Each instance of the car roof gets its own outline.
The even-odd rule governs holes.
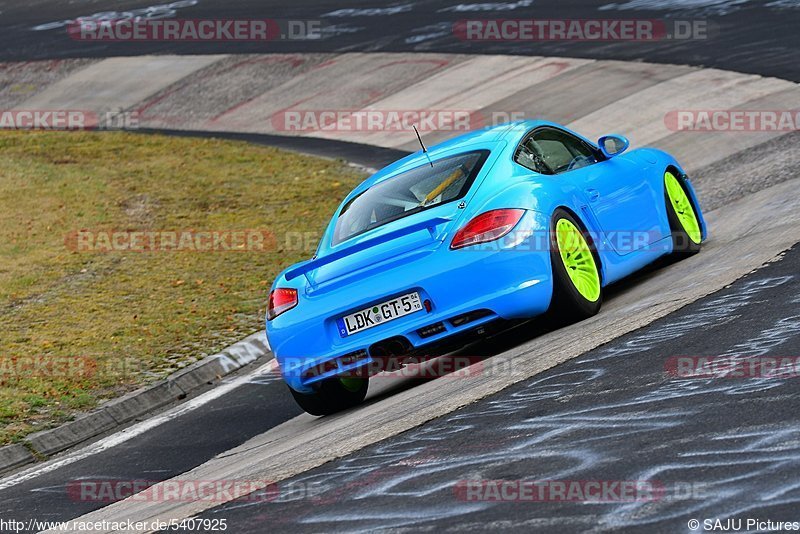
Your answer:
[[[441,157],[476,150],[514,150],[526,133],[537,127],[543,126],[564,127],[555,123],[538,120],[522,120],[502,124],[466,133],[430,147],[427,154],[419,150],[385,167],[365,180],[351,191],[342,201],[335,213],[339,213],[341,207],[352,199],[377,183],[387,180],[406,171],[429,163],[429,158],[434,161]],[[329,247],[324,236],[318,252],[327,250]],[[333,229],[335,214],[325,231],[325,237]]]

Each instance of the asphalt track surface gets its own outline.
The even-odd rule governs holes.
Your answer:
[[[292,137],[268,134],[228,132],[219,132],[155,129],[142,128],[134,132],[146,134],[153,133],[169,135],[192,137],[215,138],[249,142],[331,159],[341,159],[366,169],[379,169],[409,154],[405,151],[353,142],[305,137]]]
[[[70,484],[82,479],[101,480],[136,480],[159,481],[176,476],[237,445],[301,413],[278,376],[273,373],[260,378],[251,380],[223,396],[190,413],[172,420],[121,444],[23,483],[0,491],[0,517],[7,518],[61,521],[72,518],[104,506],[107,502],[83,501],[69,494]],[[236,377],[232,376],[225,379],[229,381]]]
[[[166,9],[167,0],[58,2],[51,0],[9,0],[0,6],[0,59],[10,61],[78,57],[103,57],[158,53],[217,54],[222,53],[400,51],[559,56],[685,64],[719,68],[800,81],[800,65],[796,60],[800,42],[800,6],[793,0],[627,0],[565,3],[559,0],[509,0],[501,2],[470,2],[459,0],[398,1],[385,3],[364,1],[342,2],[337,1],[291,2],[248,0],[233,2],[218,0],[190,0],[175,3],[182,7]],[[322,21],[323,39],[256,42],[89,42],[70,38],[65,28],[69,21],[99,13],[136,11],[142,16],[165,16],[184,19],[247,19],[260,18]],[[703,38],[682,40],[670,39],[645,42],[605,41],[601,42],[557,41],[520,42],[508,41],[478,41],[458,39],[453,31],[453,22],[469,19],[646,19],[666,22],[668,29],[674,20],[701,21],[709,28]]]
[[[797,474],[800,470],[800,398],[798,394],[798,369],[790,366],[792,377],[677,377],[674,357],[740,357],[781,358],[800,355],[800,247],[793,248],[785,257],[737,281],[731,286],[588,353],[448,415],[287,480],[265,494],[209,510],[200,518],[225,519],[233,532],[363,532],[389,528],[436,532],[483,530],[505,530],[527,532],[631,530],[668,533],[686,531],[689,519],[798,521]],[[482,498],[492,494],[475,490],[470,497],[457,487],[464,481],[498,480],[517,481],[648,481],[664,493],[631,502],[582,503],[559,500],[493,502]]]
[[[229,519],[229,532],[365,530],[388,527],[439,530],[453,529],[582,530],[630,529],[663,532],[685,531],[687,519],[731,516],[798,520],[797,465],[799,461],[796,380],[760,379],[678,380],[665,374],[665,361],[672,356],[740,353],[782,356],[799,356],[800,252],[795,248],[786,257],[717,292],[638,330],[450,414],[281,482],[282,496],[263,503],[231,503],[203,512],[202,517]],[[92,44],[70,40],[62,30],[31,31],[38,24],[106,11],[145,7],[159,2],[58,2],[7,2],[0,7],[0,59],[11,60],[174,53],[234,53],[308,51],[424,51],[527,54],[624,59],[709,66],[800,80],[798,61],[800,8],[777,2],[677,2],[702,7],[649,10],[597,10],[604,2],[573,5],[542,1],[510,11],[443,12],[459,2],[396,2],[397,14],[321,17],[342,8],[375,7],[366,3],[296,3],[287,8],[271,2],[200,2],[177,11],[180,18],[295,18],[332,20],[342,32],[318,42],[188,44],[184,43]],[[274,374],[253,377],[229,393],[120,444],[13,485],[0,484],[0,518],[66,520],[103,507],[108,503],[76,500],[68,492],[69,483],[82,479],[159,481],[174,477],[295,418],[300,412]],[[712,39],[691,42],[486,44],[461,42],[452,35],[452,21],[470,17],[586,18],[591,17],[709,19],[716,29]],[[571,503],[497,503],[459,500],[453,489],[458,479],[658,480],[669,490],[656,502],[593,504]],[[469,348],[469,353],[490,356],[530,342],[549,331],[549,325],[527,325]],[[286,140],[248,134],[249,141],[299,143],[293,149],[325,155],[328,145],[311,140]],[[370,394],[370,405],[421,385],[407,378]],[[352,161],[365,166],[380,166],[395,154],[354,148]],[[610,303],[653,274],[643,273],[609,290]],[[728,200],[740,177],[703,197]],[[325,490],[313,499],[290,491],[308,484]],[[698,492],[691,498],[674,496],[692,483]]]
[[[790,519],[800,500],[792,475],[800,466],[797,379],[757,378],[680,379],[669,374],[669,359],[679,356],[800,356],[800,248],[796,247],[783,257],[723,289],[632,333],[455,412],[279,483],[265,501],[233,502],[203,513],[201,518],[228,518],[230,532],[296,532],[362,531],[390,527],[425,529],[509,528],[547,530],[559,527],[573,531],[597,528],[644,527],[660,532],[676,532],[691,517],[748,517],[747,512],[775,520]],[[0,491],[0,516],[17,520],[64,521],[106,506],[109,502],[76,499],[74,488],[79,481],[160,481],[174,477],[300,414],[278,376],[270,373],[253,379],[209,404],[107,450]],[[665,496],[654,502],[587,504],[571,502],[522,502],[496,503],[465,500],[455,492],[459,480],[652,480],[665,487]],[[456,353],[485,358],[530,342],[555,327],[534,320]],[[418,386],[424,381],[401,377],[369,397],[371,403]],[[645,272],[610,289],[606,297],[611,301],[652,274]],[[458,375],[437,380],[458,382]],[[650,272],[671,268],[657,265]]]

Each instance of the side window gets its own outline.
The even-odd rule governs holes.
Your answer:
[[[544,174],[558,174],[597,163],[598,158],[594,151],[581,140],[560,130],[544,128],[534,131],[520,146],[515,156],[516,162],[536,172]]]

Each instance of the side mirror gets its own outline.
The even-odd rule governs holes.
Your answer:
[[[607,158],[611,158],[624,152],[629,146],[629,140],[623,136],[614,134],[611,134],[600,137],[598,141],[598,145],[601,151],[605,156]]]

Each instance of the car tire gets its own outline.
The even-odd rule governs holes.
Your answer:
[[[549,310],[556,321],[573,323],[592,316],[599,312],[602,302],[602,290],[599,263],[592,241],[587,235],[582,224],[566,210],[559,208],[553,213],[550,237],[550,251],[553,279],[553,293]]]
[[[673,258],[681,259],[695,254],[700,251],[702,238],[699,221],[696,214],[697,210],[687,192],[686,185],[682,177],[679,177],[669,170],[664,173],[664,196],[666,204],[666,208],[673,244]]]
[[[329,415],[360,404],[367,394],[368,378],[348,378],[332,377],[319,383],[314,392],[309,394],[296,391],[290,387],[290,391],[294,399],[303,410],[312,415],[319,416]]]

